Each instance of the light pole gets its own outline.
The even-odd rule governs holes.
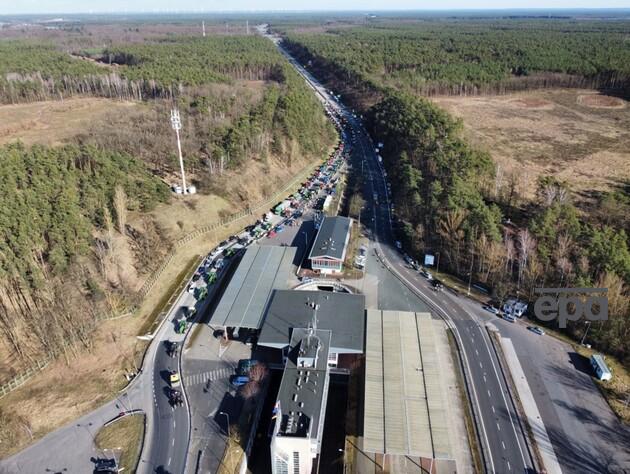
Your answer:
[[[585,339],[589,329],[590,329],[591,322],[589,321],[585,321],[585,322],[587,325],[587,327],[581,340],[580,345],[583,345]]]
[[[227,437],[230,438],[230,427],[229,414],[225,412],[221,411],[218,413],[225,416],[227,420]]]
[[[180,130],[182,126],[179,112],[177,108],[171,109],[171,124],[176,133],[179,160],[182,179],[182,193],[186,194],[187,190],[184,169],[180,138],[179,130]]]

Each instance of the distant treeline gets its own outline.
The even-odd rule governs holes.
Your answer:
[[[21,41],[0,42],[0,101],[7,103],[41,100],[79,94],[86,94],[112,98],[140,100],[154,98],[172,98],[181,95],[186,87],[215,82],[229,82],[236,79],[281,81],[283,77],[283,59],[269,41],[257,36],[228,36],[224,37],[186,38],[149,44],[129,44],[115,46],[98,53],[77,53],[73,55],[58,50],[54,45]]]
[[[418,22],[411,25],[382,25],[371,27],[330,29],[326,34],[287,33],[286,45],[300,57],[314,62],[333,63],[364,82],[394,87],[423,95],[449,94],[462,95],[509,92],[535,87],[579,87],[614,89],[630,92],[630,46],[627,35],[630,22],[596,22],[589,24],[576,22],[506,21],[479,22],[469,21]]]

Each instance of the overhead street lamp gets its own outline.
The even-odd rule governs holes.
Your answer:
[[[225,416],[227,420],[227,436],[229,439],[230,435],[230,423],[229,414],[223,411],[220,411],[219,414]]]

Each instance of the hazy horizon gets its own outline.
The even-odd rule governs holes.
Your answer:
[[[353,13],[397,12],[500,11],[573,11],[587,10],[594,11],[617,10],[630,10],[630,0],[607,0],[605,4],[593,6],[593,0],[556,0],[552,1],[528,0],[482,0],[473,2],[469,0],[443,0],[438,8],[432,7],[433,3],[419,4],[412,0],[391,0],[385,7],[383,0],[320,0],[314,9],[312,2],[297,0],[289,2],[285,0],[268,0],[264,2],[249,0],[232,0],[229,9],[225,9],[223,4],[213,1],[200,3],[193,0],[180,0],[176,9],[172,8],[173,3],[166,0],[111,0],[107,2],[72,0],[27,0],[11,3],[0,0],[0,15],[98,14],[147,14],[166,13],[175,14],[284,13],[307,13],[344,12]]]

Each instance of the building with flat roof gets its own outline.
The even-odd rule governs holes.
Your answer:
[[[289,288],[296,251],[296,247],[266,246],[253,245],[248,247],[240,262],[211,318],[211,323],[218,326],[239,328],[260,329],[267,305],[274,290]]]
[[[290,347],[274,410],[275,425],[270,445],[272,474],[311,474],[313,467],[313,460],[320,454],[329,382],[329,375],[327,363],[331,339],[331,331],[311,328],[293,328]]]
[[[365,385],[364,396],[364,430],[362,443],[364,452],[380,454],[388,463],[388,472],[416,472],[407,461],[411,458],[419,466],[436,468],[437,472],[452,472],[455,463],[451,440],[453,435],[449,422],[448,389],[445,382],[447,366],[441,362],[438,343],[441,351],[448,347],[442,321],[434,321],[429,313],[421,313],[373,310],[367,312]]]
[[[283,349],[288,346],[292,338],[292,333],[296,328],[307,327],[315,314],[317,328],[331,331],[330,355],[332,360],[337,361],[337,354],[363,354],[365,327],[365,299],[364,295],[323,291],[275,290],[272,295],[257,342],[258,346],[264,346],[279,349]]]
[[[337,216],[335,217],[324,217],[322,221],[309,255],[311,263],[311,268],[315,271],[325,274],[337,273],[342,271],[350,236],[352,218]]]

